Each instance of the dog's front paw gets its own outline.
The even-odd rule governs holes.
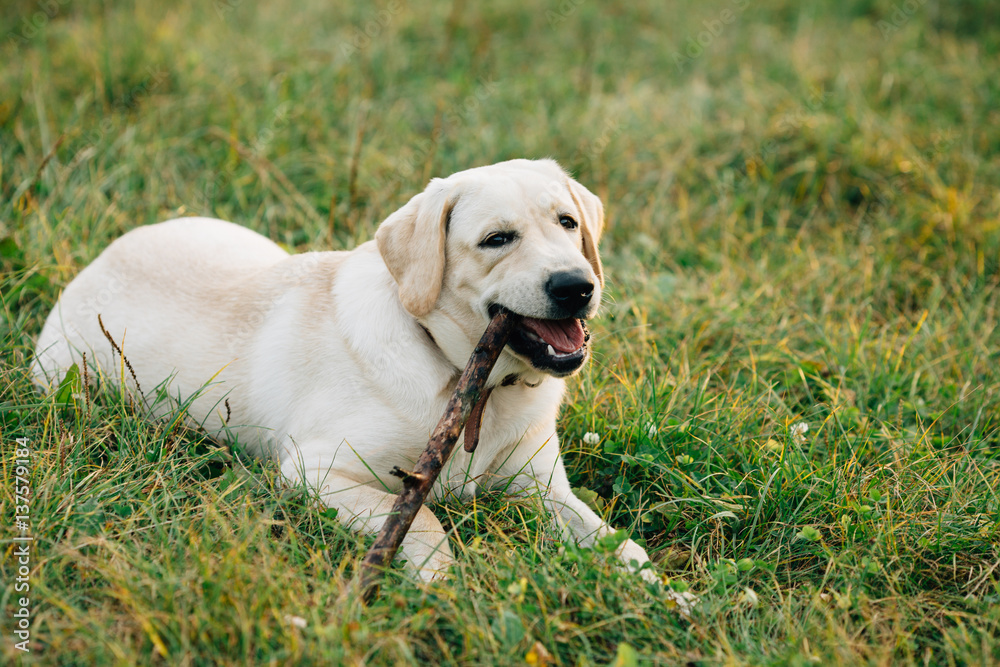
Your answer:
[[[617,554],[619,558],[631,572],[640,571],[645,578],[650,569],[642,567],[649,562],[649,557],[644,549],[631,539],[626,539],[618,549]]]
[[[409,559],[408,564],[421,582],[427,583],[444,580],[450,576],[449,569],[456,562],[450,553],[443,553],[439,550],[432,553],[423,555],[417,559]]]
[[[451,562],[440,567],[435,568],[431,567],[423,567],[416,570],[417,577],[421,583],[428,583],[444,581],[450,577],[449,567]]]
[[[689,617],[698,600],[697,596],[688,592],[679,592],[672,590],[666,582],[664,575],[659,573],[651,567],[644,567],[637,572],[645,582],[656,585],[664,589],[663,593],[667,606],[671,608],[675,608],[683,617]]]
[[[662,584],[662,576],[649,566],[640,570],[639,573],[643,580],[647,583]]]

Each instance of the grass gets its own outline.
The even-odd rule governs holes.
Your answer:
[[[451,4],[214,3],[15,2],[0,9],[0,261],[3,273],[0,538],[14,538],[15,437],[30,441],[31,654],[15,650],[14,546],[4,552],[2,656],[32,664],[801,664],[995,664],[1000,661],[1000,332],[1000,94],[997,10],[988,0],[941,2],[738,0],[610,5],[595,2]],[[646,545],[661,570],[702,597],[691,620],[680,619],[656,592],[616,572],[606,553],[561,546],[537,505],[496,496],[434,508],[452,532],[458,563],[451,581],[424,589],[395,572],[380,599],[366,609],[344,586],[367,545],[300,491],[283,487],[272,466],[242,462],[178,418],[149,423],[113,388],[82,396],[72,386],[47,400],[33,394],[27,374],[33,340],[61,288],[112,240],[130,228],[180,215],[209,214],[238,221],[295,250],[352,248],[433,176],[522,155],[556,157],[606,202],[609,225],[602,247],[611,284],[604,316],[594,324],[597,359],[571,386],[561,420],[567,468],[580,493]]]

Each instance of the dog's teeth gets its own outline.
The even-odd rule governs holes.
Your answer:
[[[556,352],[551,344],[549,344],[547,348],[547,353],[551,356],[556,356]]]

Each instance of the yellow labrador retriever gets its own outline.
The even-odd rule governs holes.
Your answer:
[[[374,240],[348,252],[316,252],[291,256],[265,237],[231,223],[207,218],[184,218],[135,229],[114,242],[66,288],[40,334],[33,371],[39,383],[49,386],[86,351],[88,362],[106,376],[137,389],[101,329],[98,317],[132,364],[137,382],[147,390],[169,379],[169,395],[193,400],[189,413],[217,437],[237,440],[256,453],[276,457],[287,480],[311,484],[345,524],[372,534],[380,529],[402,482],[387,474],[393,466],[409,467],[420,454],[494,308],[503,307],[525,316],[489,377],[493,390],[484,411],[479,446],[471,455],[459,447],[442,473],[433,497],[470,494],[499,484],[515,493],[539,494],[563,531],[585,545],[612,529],[571,491],[559,452],[556,421],[566,376],[578,371],[589,357],[589,336],[583,322],[599,309],[603,277],[597,247],[603,224],[602,202],[552,161],[513,160],[436,179],[380,225]],[[424,580],[441,575],[453,561],[444,530],[432,511],[423,507],[401,547],[401,555]],[[634,570],[649,560],[643,548],[629,539],[619,548],[620,559]],[[648,581],[658,578],[648,567],[641,572]]]

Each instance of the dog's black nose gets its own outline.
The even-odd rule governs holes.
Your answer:
[[[557,272],[551,275],[546,284],[546,290],[554,304],[569,316],[575,314],[589,303],[593,295],[594,285],[586,272],[579,270]]]

